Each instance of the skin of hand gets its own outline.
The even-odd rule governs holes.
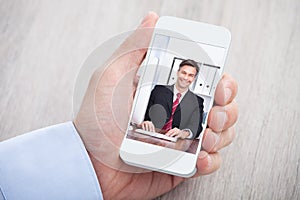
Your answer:
[[[95,71],[91,78],[79,112],[73,122],[84,143],[92,162],[100,184],[104,199],[151,199],[161,195],[169,191],[186,179],[184,178],[162,173],[149,171],[127,165],[119,158],[119,149],[125,133],[134,96],[137,84],[136,77],[137,70],[144,58],[153,32],[153,28],[158,20],[157,14],[150,12],[143,20],[139,26],[122,44],[111,57],[116,59],[112,59],[105,63],[105,69]],[[205,130],[202,147],[204,148],[200,153],[197,162],[197,172],[194,177],[211,173],[215,171],[220,167],[221,159],[218,151],[232,142],[234,135],[234,130],[233,126],[237,119],[238,113],[237,105],[234,100],[237,92],[237,84],[234,79],[228,75],[224,75],[216,88],[215,101],[215,106],[211,109],[208,119],[208,124],[210,128]]]
[[[183,139],[187,138],[189,136],[189,132],[184,130],[181,130],[177,128],[174,128],[170,130],[165,134],[168,136],[175,137]]]
[[[143,122],[142,122],[141,126],[143,130],[154,132],[155,132],[155,128],[154,124],[150,121],[145,121]]]

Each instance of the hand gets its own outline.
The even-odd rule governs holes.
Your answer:
[[[221,161],[221,157],[218,151],[230,144],[233,140],[235,135],[234,127],[233,126],[237,120],[238,116],[238,107],[234,99],[236,96],[238,88],[236,81],[229,75],[225,73],[220,81],[217,86],[214,99],[215,103],[208,115],[208,126],[210,127],[205,129],[203,138],[202,145],[203,150],[200,152],[199,157],[200,159],[205,158],[207,159],[207,166],[203,168],[200,166],[201,170],[198,169],[196,176],[208,174],[216,170],[220,167]]]
[[[154,124],[150,121],[145,121],[139,126],[141,126],[143,130],[152,131],[150,132],[155,132],[155,128]]]
[[[144,170],[126,165],[119,159],[119,150],[127,125],[137,83],[135,75],[139,66],[144,58],[153,32],[152,28],[154,27],[157,21],[158,17],[155,13],[149,13],[135,32],[127,38],[104,67],[105,69],[99,69],[92,76],[81,107],[78,114],[74,120],[74,124],[82,139],[89,154],[95,170],[103,193],[104,199],[151,199],[169,191],[185,179],[183,178],[156,172],[144,172]],[[213,108],[209,115],[209,123],[212,131],[206,131],[206,136],[204,139],[210,138],[210,134],[214,131],[224,132],[221,134],[224,142],[218,144],[214,147],[207,141],[207,148],[212,150],[207,152],[202,151],[197,161],[197,175],[211,173],[219,168],[221,159],[217,151],[231,142],[233,138],[231,135],[233,128],[231,128],[237,119],[237,111],[236,104],[232,101],[236,95],[237,90],[237,86],[234,80],[227,75],[223,77],[221,85],[217,88],[216,102],[218,105]],[[223,128],[217,129],[220,121],[223,115],[217,115],[218,111],[225,112],[227,116]],[[225,89],[221,86],[225,86],[229,91]]]
[[[187,138],[190,134],[189,132],[185,130],[181,130],[177,128],[172,128],[174,129],[169,130],[165,135],[172,137],[175,137],[183,139]]]

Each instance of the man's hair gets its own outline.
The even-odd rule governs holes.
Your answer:
[[[187,65],[190,66],[194,67],[196,69],[196,73],[195,75],[196,77],[199,71],[199,67],[197,63],[198,62],[193,61],[195,60],[189,59],[185,59],[187,60],[184,60],[180,63],[178,71],[180,71],[180,70],[182,67]]]

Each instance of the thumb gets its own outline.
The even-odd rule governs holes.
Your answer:
[[[134,70],[135,71],[142,62],[145,56],[150,43],[154,28],[156,23],[158,19],[158,15],[153,12],[149,12],[144,18],[138,27],[120,46],[113,54],[106,65],[106,73],[110,75],[106,76],[111,78],[109,83],[113,85],[119,80],[120,80],[122,76],[130,71]]]
[[[155,12],[149,12],[143,19],[140,24],[134,32],[128,37],[125,40],[117,49],[106,62],[93,73],[88,86],[83,102],[84,105],[95,105],[94,99],[95,91],[98,89],[100,80],[101,79],[102,86],[108,88],[115,87],[122,78],[123,78],[124,74],[128,74],[129,71],[136,71],[138,67],[142,62],[144,58],[151,40],[153,29],[159,17]],[[90,106],[90,109],[93,109],[93,106]],[[137,79],[132,81],[137,82]]]
[[[129,57],[131,65],[134,65],[139,66],[143,60],[144,58],[150,43],[154,28],[159,16],[155,13],[153,12],[149,12],[144,18],[138,27],[122,44],[115,53],[117,53],[120,55],[126,54]]]
[[[159,17],[154,13],[150,12],[142,21],[138,27],[120,46],[103,67],[94,73],[92,79],[92,84],[89,86],[94,86],[94,90],[90,90],[91,93],[87,92],[91,98],[90,106],[92,111],[94,110],[94,117],[96,122],[95,131],[90,131],[84,136],[87,148],[95,158],[101,160],[101,162],[115,169],[121,169],[128,171],[137,170],[135,169],[127,168],[119,158],[119,149],[127,127],[129,115],[133,100],[132,95],[134,88],[133,83],[136,70],[143,60],[147,51],[153,33],[153,29]]]
[[[99,126],[100,125],[103,133],[111,133],[111,130],[119,130],[117,131],[112,131],[116,134],[122,133],[124,135],[133,101],[133,94],[135,90],[134,79],[137,69],[143,60],[147,51],[153,33],[153,29],[158,19],[158,15],[150,11],[147,16],[146,15],[138,27],[120,46],[105,65],[104,69],[94,76],[95,80],[95,91],[92,106],[94,104]],[[112,133],[109,137],[114,139],[114,143],[117,147],[120,143],[122,138],[118,135],[112,136]]]

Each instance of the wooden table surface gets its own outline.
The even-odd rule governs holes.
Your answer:
[[[239,84],[239,92],[236,100],[239,104],[240,114],[236,127],[237,133],[234,143],[221,151],[223,163],[220,169],[215,173],[195,179],[188,180],[158,199],[285,199],[300,199],[300,65],[300,0],[252,0],[244,1],[190,0],[174,1],[170,0],[94,1],[75,1],[1,0],[0,5],[0,122],[0,141],[32,130],[72,119],[72,96],[77,75],[83,62],[96,47],[116,34],[133,29],[148,11],[152,10],[161,15],[170,15],[225,26],[232,32],[232,43],[225,71],[235,77]]]

